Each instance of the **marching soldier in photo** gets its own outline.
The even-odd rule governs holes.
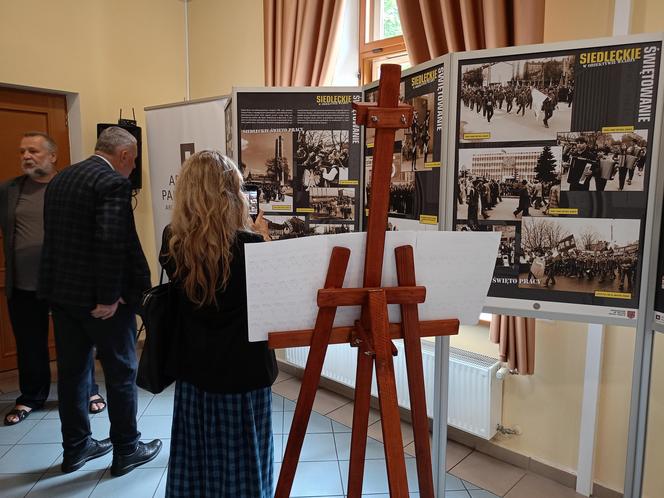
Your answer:
[[[635,146],[627,146],[624,142],[620,147],[617,160],[619,177],[619,191],[623,191],[626,179],[628,185],[631,185],[633,177],[637,159],[635,152]]]
[[[544,117],[543,122],[545,127],[549,129],[548,121],[553,116],[553,112],[556,106],[557,102],[555,97],[553,91],[550,91],[545,99],[542,104],[541,110],[544,111]],[[531,96],[531,102],[532,100],[532,94]]]
[[[568,151],[569,158],[563,157],[563,160],[569,162],[569,171],[567,179],[570,191],[588,191],[590,186],[590,182],[598,167],[596,156],[588,146],[587,140],[584,136],[579,136],[576,141],[576,146]]]
[[[520,213],[522,216],[529,216],[530,198],[528,187],[528,182],[524,179],[521,186],[519,190],[519,203],[517,209],[513,213],[516,218]]]
[[[506,109],[506,113],[510,113],[513,107],[514,96],[514,92],[512,88],[512,86],[508,86],[507,90],[505,91]]]
[[[596,189],[598,191],[604,191],[607,183],[610,180],[614,177],[617,167],[617,163],[614,158],[613,153],[612,155],[610,149],[607,145],[598,155],[598,161],[599,167],[595,177]]]
[[[423,125],[422,125],[420,138],[422,143],[422,153],[424,157],[424,163],[426,164],[428,160],[430,133],[429,135],[430,117],[430,112],[431,111],[427,110]]]
[[[484,113],[487,119],[488,123],[490,123],[492,116],[493,118],[495,103],[493,94],[490,90],[486,95],[484,101]]]

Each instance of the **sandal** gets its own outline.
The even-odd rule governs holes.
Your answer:
[[[15,425],[23,421],[30,414],[32,410],[29,411],[22,409],[15,408],[5,415],[4,421],[4,425],[7,426]],[[15,421],[10,421],[8,417],[15,416],[19,419]]]
[[[91,414],[95,414],[102,413],[106,408],[107,404],[103,397],[99,394],[97,394],[95,399],[91,399],[89,402],[89,413]],[[95,404],[100,405],[100,404],[104,406],[101,408],[96,409],[92,406]]]

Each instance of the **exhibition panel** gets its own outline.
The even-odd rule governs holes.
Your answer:
[[[441,196],[441,171],[447,136],[448,71],[450,56],[444,56],[411,68],[402,73],[400,88],[400,101],[412,105],[414,109],[414,117],[411,127],[397,131],[393,155],[388,230],[437,230],[440,224],[441,212],[444,202]],[[374,135],[374,130],[367,127],[364,145],[364,205],[368,206],[370,192]],[[377,98],[377,81],[364,87],[364,101],[375,102]]]
[[[282,239],[321,234],[346,233],[359,230],[360,215],[361,145],[360,127],[355,124],[352,103],[361,101],[360,88],[274,88],[246,89],[234,89],[231,108],[227,113],[227,121],[233,123],[233,154],[241,169],[247,183],[258,186],[260,209],[265,212],[272,239]]]
[[[657,100],[660,84],[661,35],[615,38],[462,53],[454,56],[451,97],[454,116],[450,126],[449,159],[455,173],[448,190],[455,230],[500,231],[501,242],[486,310],[514,314],[636,326],[645,243],[651,182],[657,163],[660,114]]]

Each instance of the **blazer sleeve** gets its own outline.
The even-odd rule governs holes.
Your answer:
[[[96,269],[96,287],[98,304],[113,304],[121,297],[123,285],[124,264],[130,241],[129,237],[132,224],[131,215],[131,193],[130,182],[126,179],[115,176],[98,187],[96,194],[97,198],[95,213],[95,226],[94,249]]]

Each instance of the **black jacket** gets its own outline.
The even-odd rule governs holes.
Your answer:
[[[129,180],[115,171],[99,156],[92,157],[66,168],[52,179],[45,193],[44,210],[44,242],[40,269],[39,296],[55,303],[93,308],[97,304],[114,304],[121,296],[130,306],[137,307],[143,292],[150,287],[150,274],[148,265],[137,235],[131,205],[131,186]]]
[[[15,214],[19,196],[27,175],[22,175],[0,184],[0,227],[3,237],[3,244],[5,259],[5,289],[7,298],[12,298],[14,283],[14,249],[15,227],[16,218]]]
[[[240,231],[236,237],[230,269],[230,278],[225,289],[217,291],[217,305],[208,305],[198,308],[186,296],[177,280],[173,281],[175,285],[176,299],[175,341],[169,363],[173,377],[190,383],[205,391],[220,393],[240,393],[271,386],[276,378],[278,369],[274,352],[267,347],[267,342],[248,342],[248,332],[244,244],[263,242],[262,236]],[[169,227],[165,227],[159,259],[171,280],[175,271],[174,261],[168,257]]]

